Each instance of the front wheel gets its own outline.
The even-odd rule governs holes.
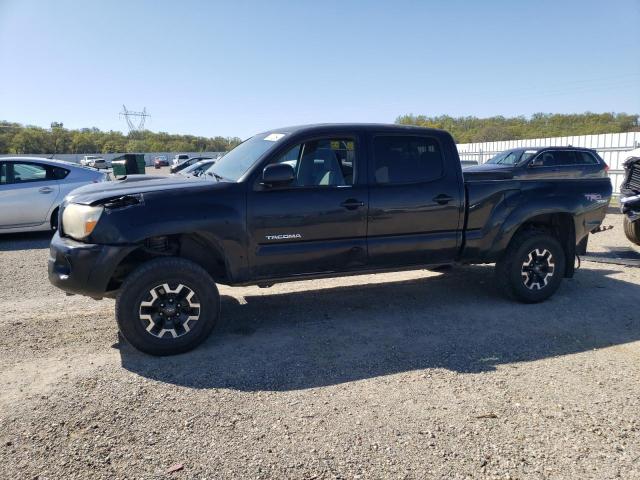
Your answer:
[[[543,301],[555,293],[559,287],[565,271],[565,253],[557,239],[547,233],[536,230],[527,230],[517,234],[512,240],[504,254],[503,258],[496,263],[496,277],[501,290],[510,297],[525,303],[534,303]]]
[[[213,329],[219,316],[220,306],[219,293],[213,280],[203,268],[188,260],[172,257],[155,259],[141,265],[126,278],[116,299],[116,319],[120,330],[125,339],[139,350],[152,355],[171,355],[185,352],[194,348],[206,339]]]

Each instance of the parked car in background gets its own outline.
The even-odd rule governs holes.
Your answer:
[[[177,173],[182,170],[200,161],[212,159],[212,157],[206,156],[200,156],[198,157],[192,157],[182,161],[180,163],[172,165],[170,168],[170,173]]]
[[[527,179],[531,180],[558,179],[572,179],[601,178],[607,176],[608,166],[595,150],[573,147],[568,147],[540,147],[512,149],[500,153],[481,165],[466,167],[464,173],[485,173],[491,176],[498,175],[502,178]]]
[[[627,238],[636,245],[640,245],[640,148],[630,152],[630,154],[624,162],[625,177],[621,187],[621,196],[620,200],[622,213],[624,214],[624,231]]]
[[[215,164],[216,159],[210,159],[206,160],[202,160],[191,165],[181,170],[177,173],[181,175],[188,176],[198,177],[204,174],[211,166]]]
[[[7,233],[56,229],[58,224],[58,208],[64,197],[74,189],[88,184],[106,181],[110,179],[109,173],[99,171],[73,163],[40,158],[20,157],[2,157],[0,161],[0,233]]]
[[[103,157],[99,156],[85,155],[80,161],[80,165],[85,166],[101,169],[105,169],[108,168],[108,164]]]
[[[185,154],[176,154],[172,160],[172,165],[176,165],[183,161],[188,159],[189,157],[189,155]]]
[[[160,156],[156,156],[153,163],[155,168],[158,169],[164,166],[169,166],[169,162],[166,156],[162,155]]]

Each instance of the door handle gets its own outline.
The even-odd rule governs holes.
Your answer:
[[[433,198],[433,201],[441,205],[443,205],[447,204],[453,200],[453,197],[449,196],[445,194],[440,194]]]
[[[53,192],[53,189],[49,187],[41,187],[38,191],[40,192],[38,193],[47,194]]]
[[[346,200],[340,204],[343,208],[350,210],[354,210],[360,207],[364,207],[364,202],[356,200],[357,199],[349,199],[347,200]]]

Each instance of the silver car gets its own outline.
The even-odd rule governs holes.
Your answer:
[[[0,162],[0,233],[8,233],[57,229],[58,207],[63,199],[71,190],[87,184],[110,180],[109,174],[76,164],[57,160],[52,160],[34,157],[1,157]]]

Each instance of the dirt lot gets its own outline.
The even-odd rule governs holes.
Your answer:
[[[0,478],[450,478],[575,479],[640,478],[640,270],[630,258],[640,258],[623,236],[618,214],[606,219],[617,228],[593,237],[590,247],[593,254],[549,302],[537,305],[510,304],[494,289],[491,267],[459,267],[445,273],[418,271],[286,284],[267,289],[223,287],[222,323],[201,349],[175,358],[153,358],[139,353],[117,338],[112,302],[65,296],[46,280],[47,235],[6,236],[0,239],[0,358]],[[164,472],[177,462],[184,468],[172,475]],[[605,263],[617,256],[620,264]]]

